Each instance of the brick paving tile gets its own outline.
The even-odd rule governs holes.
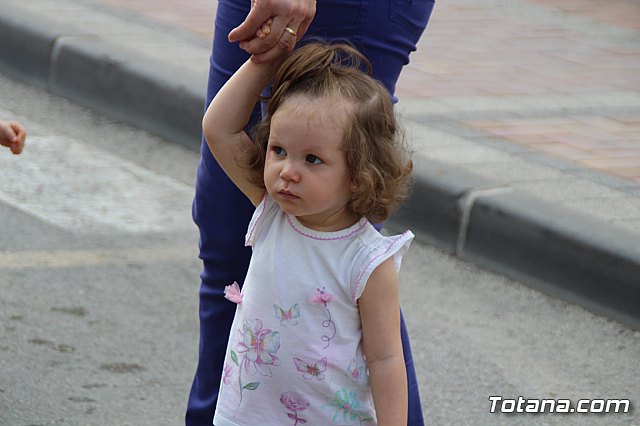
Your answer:
[[[514,135],[507,135],[503,136],[503,139],[522,145],[528,146],[529,145],[534,145],[548,143],[558,143],[545,134],[516,134]]]
[[[640,131],[608,131],[592,126],[584,126],[575,130],[575,133],[580,135],[587,136],[594,139],[606,141],[611,144],[616,140],[626,140],[633,139],[640,140]]]
[[[615,118],[615,121],[616,120],[629,125],[636,125],[638,129],[639,127],[640,129],[640,116],[620,116]]]
[[[613,147],[604,140],[598,138],[594,138],[574,133],[565,132],[563,133],[559,133],[549,134],[548,136],[555,141],[560,142],[579,148],[589,150],[594,150],[609,149]]]
[[[538,144],[535,144],[534,149],[540,151],[556,155],[567,159],[574,160],[592,158],[597,157],[597,154],[592,152],[560,143],[542,143]]]
[[[561,135],[561,129],[555,126],[543,125],[515,125],[503,124],[502,126],[491,128],[487,128],[486,131],[495,135],[503,136],[518,135],[545,135],[548,140],[558,140],[553,137],[554,134]]]
[[[640,156],[638,157],[629,157],[617,159],[618,158],[594,158],[576,160],[580,163],[592,168],[601,169],[610,169],[634,167],[640,167]]]
[[[640,157],[640,146],[636,146],[638,147],[627,149],[623,148],[617,149],[609,149],[599,150],[597,154],[610,158],[615,158],[636,157]]]
[[[640,3],[633,0],[610,0],[606,1],[598,0],[564,0],[560,1],[554,0],[532,0],[535,2],[549,6],[566,12],[579,14],[614,24],[634,29],[640,29],[640,20],[637,19],[640,15]]]
[[[97,0],[93,0],[97,3],[101,3],[116,7],[122,8],[139,14],[148,18],[154,19],[162,23],[176,26],[193,32],[199,35],[209,38],[213,37],[213,25],[217,2],[209,0]]]
[[[555,118],[503,120],[478,120],[464,121],[463,123],[478,130],[511,142],[526,146],[533,150],[557,156],[603,171],[628,179],[635,183],[640,157],[640,143],[631,140],[621,141],[617,139],[619,132],[637,125],[635,122],[629,125],[619,121],[604,117],[581,116],[572,118]],[[592,133],[597,133],[595,138],[588,136]]]
[[[610,141],[611,145],[616,147],[617,148],[636,148],[640,146],[640,140],[636,139],[624,139],[620,140],[614,140]]]
[[[618,119],[613,118],[609,117],[599,116],[590,116],[586,117],[577,117],[576,119],[581,122],[582,125],[586,124],[587,125],[592,126],[606,130],[615,132],[618,131],[631,131],[636,129],[640,130],[640,123],[626,123]]]

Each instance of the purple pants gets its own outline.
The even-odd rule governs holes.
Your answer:
[[[190,394],[186,416],[186,426],[211,426],[217,399],[228,338],[236,306],[223,298],[224,287],[235,281],[243,283],[252,251],[244,245],[244,238],[254,207],[221,170],[203,140],[196,184],[196,191],[193,207],[193,217],[200,230],[200,257],[204,263],[200,291],[200,332],[199,361]],[[434,4],[433,0],[322,0],[317,3],[317,13],[305,37],[319,37],[330,40],[345,40],[355,45],[372,63],[374,77],[382,82],[393,96],[399,75],[426,26]],[[206,105],[210,103],[215,94],[248,57],[247,53],[227,41],[228,33],[242,22],[249,12],[250,0],[218,0]],[[401,331],[408,378],[409,396],[408,426],[419,426],[424,424],[417,380],[405,323],[402,317]],[[257,107],[252,119],[254,123],[262,117]]]

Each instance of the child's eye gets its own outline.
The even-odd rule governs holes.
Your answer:
[[[275,147],[272,147],[272,151],[273,151],[275,155],[280,156],[286,156],[286,151],[282,148],[277,146],[273,146]]]
[[[307,155],[306,157],[306,161],[313,164],[321,164],[322,162],[322,160],[318,157],[314,155]]]

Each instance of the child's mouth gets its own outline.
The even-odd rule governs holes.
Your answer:
[[[289,191],[285,190],[283,190],[279,191],[279,193],[283,198],[290,199],[298,199],[301,198],[294,194]]]

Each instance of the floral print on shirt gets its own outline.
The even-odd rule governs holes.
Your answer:
[[[327,319],[322,322],[322,326],[328,329],[330,334],[323,334],[320,339],[327,344],[322,349],[327,349],[330,345],[331,341],[335,337],[337,329],[336,330],[336,325],[332,318],[331,312],[328,307],[328,304],[334,300],[333,296],[325,291],[325,286],[321,289],[316,289],[317,293],[314,294],[311,299],[311,302],[315,304],[319,304],[323,305],[326,311]]]
[[[305,397],[295,392],[285,392],[280,396],[280,400],[281,404],[285,406],[286,409],[294,413],[286,413],[288,417],[294,421],[293,425],[296,426],[302,424],[306,424],[307,420],[301,417],[298,413],[307,409],[311,405],[305,398]]]
[[[300,316],[301,316],[300,311],[299,304],[295,304],[288,310],[283,309],[278,305],[274,303],[274,310],[276,318],[280,320],[280,324],[284,327],[289,326],[293,326],[298,325]]]
[[[352,424],[357,421],[360,424],[374,421],[374,418],[370,416],[363,410],[364,404],[358,400],[357,393],[355,390],[349,390],[344,388],[339,391],[330,399],[328,404],[323,405],[324,409],[333,410],[332,422],[338,422]]]
[[[364,377],[366,373],[366,369],[363,363],[359,362],[357,358],[354,357],[347,368],[347,373],[344,373],[355,383],[359,383]]]
[[[258,319],[253,320],[245,320],[243,326],[243,330],[239,332],[241,338],[237,345],[237,350],[239,354],[244,354],[242,366],[248,374],[255,374],[256,372],[263,376],[272,376],[270,366],[277,366],[281,363],[276,355],[280,347],[280,333],[271,330],[263,327],[262,321]]]
[[[280,348],[280,335],[279,333],[263,327],[262,321],[258,319],[252,320],[245,320],[242,331],[239,330],[240,341],[237,344],[237,352],[243,355],[242,360],[239,361],[237,353],[231,350],[231,359],[240,367],[238,377],[238,384],[240,388],[240,400],[238,404],[238,410],[242,403],[244,390],[248,390],[252,391],[257,390],[260,385],[259,381],[243,383],[242,370],[249,376],[254,376],[257,374],[267,377],[272,377],[270,366],[279,366],[280,362],[276,354]]]
[[[308,381],[315,380],[319,381],[324,379],[324,374],[323,374],[326,370],[328,361],[326,357],[319,360],[315,362],[304,360],[300,358],[294,357],[294,363],[298,372],[303,373],[303,379]]]

